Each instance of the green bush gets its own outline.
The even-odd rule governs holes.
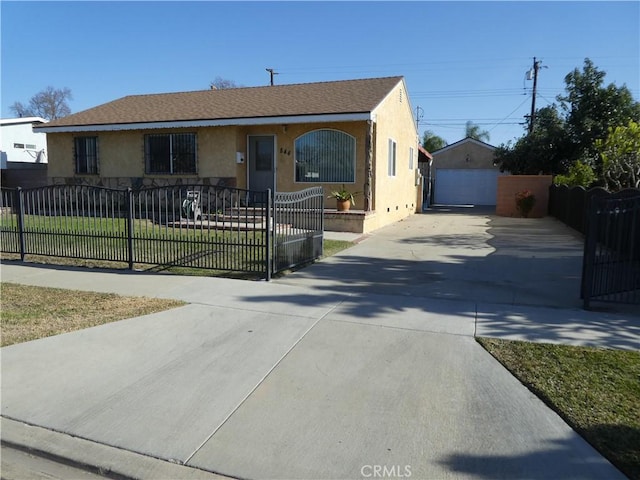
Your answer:
[[[536,201],[535,195],[529,190],[526,190],[519,192],[515,195],[516,199],[516,206],[521,216],[527,218],[534,206]]]
[[[569,187],[580,186],[588,188],[596,181],[597,177],[593,169],[588,165],[580,161],[575,161],[569,169],[567,175],[556,175],[553,180],[555,185],[565,185]]]

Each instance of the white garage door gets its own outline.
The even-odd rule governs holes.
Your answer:
[[[480,205],[496,205],[497,189],[497,177],[501,174],[499,170],[489,169],[437,169],[435,179],[434,193],[436,204],[455,205],[463,205],[467,204]]]

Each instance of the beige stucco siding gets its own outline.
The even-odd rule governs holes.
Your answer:
[[[433,158],[433,168],[456,169],[489,169],[496,168],[493,163],[494,161],[494,150],[487,146],[471,142],[465,142],[444,151],[434,153]]]
[[[70,177],[74,176],[75,169],[74,164],[74,147],[72,134],[63,133],[53,134],[49,133],[47,136],[47,149],[49,158],[48,173],[48,177]]]
[[[178,130],[158,130],[97,132],[96,134],[52,133],[48,134],[48,144],[50,163],[48,176],[53,177],[67,177],[82,176],[86,177],[92,175],[76,175],[74,163],[74,136],[98,136],[99,177],[105,178],[124,177],[169,177],[169,175],[145,175],[144,148],[144,136],[148,134],[183,132],[194,132],[197,136],[197,173],[199,177],[236,177],[236,129],[232,127],[221,127],[219,128],[202,128]]]
[[[329,129],[343,132],[355,138],[355,154],[356,162],[354,183],[345,182],[345,186],[348,190],[361,193],[356,198],[356,208],[362,208],[364,203],[362,196],[365,178],[364,168],[365,162],[365,136],[368,128],[366,122],[338,122],[334,123],[312,124],[304,124],[281,126],[277,135],[276,150],[276,171],[278,190],[283,191],[297,191],[313,186],[323,186],[327,197],[332,190],[341,188],[342,183],[327,183],[295,182],[295,140],[305,134],[320,129]],[[335,200],[325,197],[325,208],[335,208]]]
[[[375,111],[376,125],[375,159],[374,170],[375,181],[373,186],[374,196],[374,209],[382,225],[405,217],[415,212],[417,200],[416,174],[418,167],[418,136],[404,82],[401,82],[387,97]],[[396,176],[390,176],[388,172],[389,140],[396,141]],[[413,148],[413,169],[409,169],[410,148]]]

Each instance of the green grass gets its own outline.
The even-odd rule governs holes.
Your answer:
[[[323,257],[329,257],[334,255],[341,251],[346,249],[354,245],[354,243],[349,241],[337,240],[333,240],[325,239],[323,243]]]
[[[574,429],[631,479],[640,480],[640,352],[557,345],[479,338],[478,342],[527,387],[555,411]]]
[[[180,223],[175,226],[155,223],[148,220],[135,219],[133,225],[136,263],[140,265],[161,265],[173,268],[178,265],[190,268],[199,268],[218,271],[244,271],[257,276],[264,269],[265,241],[263,232],[258,230],[227,230],[196,227],[192,224],[187,227]],[[107,266],[111,268],[127,268],[127,223],[125,219],[24,215],[24,228],[27,233],[25,250],[29,253],[28,260],[44,263],[60,263],[56,260],[42,260],[46,258],[77,258],[85,260],[62,262],[66,264],[89,263],[93,266]],[[4,215],[0,218],[1,238],[3,248],[14,252],[19,250],[17,235],[10,231],[16,227],[16,215]]]
[[[181,301],[140,297],[131,297],[108,294],[29,286],[3,282],[1,286],[2,304],[2,314],[0,322],[2,336],[0,345],[5,346],[69,332],[120,320],[162,311],[184,305]]]
[[[256,230],[220,230],[189,227],[173,227],[155,224],[147,220],[134,220],[135,269],[190,275],[217,276],[246,279],[262,279],[265,259],[264,233]],[[100,268],[128,269],[126,221],[122,219],[108,219],[77,217],[53,217],[25,215],[25,229],[28,233],[26,246],[27,258],[29,262]],[[19,249],[17,236],[7,230],[15,227],[15,215],[0,217],[1,241],[5,249],[15,251]],[[324,256],[330,256],[353,245],[350,241],[324,240]],[[16,253],[1,253],[0,258],[10,260],[19,259]]]

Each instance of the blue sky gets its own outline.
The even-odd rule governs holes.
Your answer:
[[[628,86],[637,100],[640,96],[640,2],[437,2],[423,1],[401,2],[212,2],[117,1],[111,2],[17,2],[0,1],[1,26],[1,117],[11,117],[9,106],[16,101],[27,103],[31,96],[49,86],[71,88],[73,113],[128,95],[205,89],[218,76],[247,87],[269,84],[268,67],[276,70],[275,83],[280,84],[404,75],[414,111],[419,107],[424,112],[419,126],[420,134],[428,128],[452,143],[464,137],[464,123],[469,119],[490,132],[490,143],[497,145],[522,136],[524,117],[530,111],[532,82],[524,79],[535,55],[547,67],[539,71],[537,107],[554,102],[556,95],[564,92],[564,76],[589,58],[607,74],[605,81]]]

